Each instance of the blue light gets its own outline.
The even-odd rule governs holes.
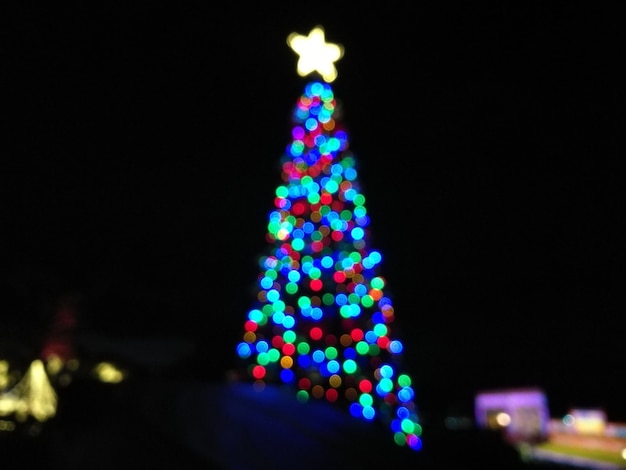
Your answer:
[[[311,364],[311,358],[309,355],[305,354],[300,354],[297,359],[298,365],[302,367],[303,368],[308,368]]]
[[[249,344],[243,342],[238,344],[237,349],[238,356],[244,359],[249,358],[252,353],[252,351]]]
[[[317,363],[322,363],[325,359],[325,354],[323,351],[319,350],[315,350],[312,355],[312,359]]]
[[[275,324],[282,324],[284,320],[285,316],[286,315],[282,312],[276,312],[272,315],[272,319]]]
[[[294,327],[295,325],[295,319],[293,316],[289,315],[285,315],[284,320],[283,318],[282,324],[286,329],[290,329]]]
[[[334,374],[338,372],[341,368],[341,367],[338,361],[334,360],[328,361],[327,368],[329,372]]]
[[[323,316],[323,311],[322,309],[318,307],[314,307],[311,311],[311,318],[315,320],[320,320]]]
[[[356,227],[351,231],[351,235],[354,240],[361,240],[364,236],[365,232],[364,231],[361,227]]]
[[[291,383],[295,380],[295,376],[294,372],[290,369],[282,369],[280,373],[280,377],[283,383]]]
[[[300,280],[301,276],[298,270],[292,269],[294,270],[290,270],[287,276],[290,282],[292,282],[296,283]]]

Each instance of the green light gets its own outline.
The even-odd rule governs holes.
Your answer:
[[[356,166],[355,165],[355,161],[353,157],[351,156],[346,155],[341,162],[341,163],[344,168],[348,168]]]
[[[393,383],[390,379],[386,378],[384,378],[379,382],[379,386],[384,392],[388,393],[392,391],[393,389]]]
[[[294,140],[292,143],[291,148],[291,153],[294,155],[300,155],[303,153],[305,146],[303,142],[298,140]]]
[[[353,201],[356,207],[357,206],[364,206],[365,204],[365,198],[362,194],[358,194],[354,199]]]
[[[356,344],[355,348],[357,352],[361,355],[365,355],[369,353],[370,349],[370,348],[369,344],[365,341],[360,341]]]
[[[299,298],[297,302],[299,307],[302,308],[307,308],[311,306],[311,301],[309,297],[303,296]]]
[[[360,395],[359,399],[359,403],[364,407],[372,406],[373,402],[373,396],[367,393],[364,393]]]
[[[320,241],[323,239],[324,235],[319,231],[313,231],[310,236],[312,241]]]
[[[309,395],[307,391],[303,390],[299,390],[296,395],[297,400],[301,403],[305,403],[309,401]]]
[[[300,251],[304,249],[305,245],[305,243],[303,239],[293,239],[291,243],[292,248],[296,251]]]
[[[322,85],[322,89],[318,91],[317,92],[321,98],[325,103],[325,107],[330,110],[334,110],[334,104],[333,106],[332,101],[334,98],[334,94],[332,90],[329,86],[327,87],[323,87]],[[318,90],[318,88],[315,89]]]
[[[281,227],[280,223],[272,221],[268,223],[268,232],[275,235]]]
[[[361,299],[361,304],[365,307],[372,307],[374,304],[374,299],[368,294],[366,295],[364,295]]]
[[[325,353],[326,358],[330,360],[336,359],[338,352],[336,348],[331,346],[326,348]]]
[[[374,324],[373,330],[376,335],[376,336],[381,337],[385,336],[387,334],[388,330],[387,326],[384,324],[380,323],[375,325]]]
[[[331,221],[330,226],[332,230],[342,230],[343,228],[344,222],[339,219],[336,219]]]
[[[264,366],[268,364],[270,362],[270,358],[268,353],[266,352],[262,352],[257,354],[257,363]]]
[[[295,342],[296,338],[296,333],[292,330],[288,330],[283,333],[283,340],[287,343],[291,343]]]
[[[331,137],[328,142],[328,145],[332,152],[339,149],[341,144],[339,140],[337,138],[333,137]]]
[[[293,294],[297,293],[298,289],[298,287],[297,283],[291,282],[290,282],[285,285],[285,289],[288,294]]]
[[[402,431],[408,434],[410,434],[414,432],[414,423],[409,419],[403,419],[401,422],[401,427]]]
[[[270,362],[277,362],[280,358],[281,355],[279,350],[272,348],[267,352],[268,356]]]
[[[307,195],[307,199],[310,204],[315,204],[319,203],[320,199],[320,197],[319,193],[310,193]]]
[[[311,279],[319,279],[321,276],[321,271],[319,268],[315,267],[312,267],[308,274]]]
[[[339,310],[340,315],[344,318],[351,318],[352,314],[352,312],[351,310],[350,305],[346,304],[347,305],[342,305]]]
[[[353,211],[356,218],[357,217],[363,217],[366,215],[367,211],[363,206],[356,206]]]
[[[406,445],[406,436],[401,432],[396,432],[393,437],[394,441],[397,444],[395,445],[401,446],[401,447]]]
[[[329,179],[324,188],[328,193],[333,194],[337,192],[339,188],[338,184],[334,181],[331,179]]]
[[[349,359],[345,361],[344,360],[343,367],[344,371],[348,374],[353,374],[356,372],[357,368],[357,364],[354,360],[350,359]]]
[[[402,387],[406,387],[411,386],[412,380],[411,382],[411,378],[407,375],[405,374],[401,374],[398,378],[398,384]]]
[[[310,351],[310,345],[306,342],[299,342],[296,348],[299,354],[308,354]]]

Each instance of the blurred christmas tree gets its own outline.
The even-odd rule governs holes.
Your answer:
[[[317,26],[308,36],[290,35],[287,42],[299,54],[298,73],[303,76],[315,71],[324,79],[307,84],[295,107],[291,142],[282,161],[282,184],[276,190],[274,208],[269,215],[267,238],[270,252],[259,259],[260,271],[256,304],[248,313],[243,340],[237,345],[237,354],[244,362],[248,374],[258,388],[277,383],[293,386],[300,401],[319,399],[344,405],[353,416],[369,421],[377,420],[390,426],[396,444],[417,450],[421,448],[421,432],[411,379],[400,367],[403,344],[393,336],[394,308],[390,299],[385,294],[385,278],[378,274],[383,255],[368,245],[369,221],[364,195],[360,192],[354,156],[349,150],[348,137],[339,120],[336,101],[330,83],[336,76],[335,62],[344,54],[341,46],[325,42],[323,29]]]

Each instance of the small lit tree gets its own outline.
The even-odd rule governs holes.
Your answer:
[[[245,362],[248,375],[260,389],[269,382],[293,385],[301,402],[315,399],[344,404],[353,416],[369,421],[380,420],[390,425],[395,443],[416,450],[421,448],[421,432],[411,378],[399,368],[404,344],[393,335],[394,309],[391,299],[385,295],[386,280],[379,272],[383,255],[369,246],[369,219],[364,196],[359,189],[355,158],[349,149],[348,136],[337,116],[337,103],[330,83],[337,75],[334,64],[343,54],[342,46],[325,42],[323,28],[315,27],[307,37],[291,33],[287,43],[299,54],[298,73],[303,76],[315,71],[324,79],[308,83],[296,104],[293,117],[292,139],[282,160],[282,184],[276,188],[273,210],[269,214],[267,238],[270,251],[259,259],[258,291],[255,305],[249,310],[242,340],[237,346],[237,354]]]

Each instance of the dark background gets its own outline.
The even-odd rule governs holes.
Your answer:
[[[222,378],[232,364],[257,275],[256,257],[265,250],[266,221],[280,177],[279,160],[290,140],[290,115],[306,81],[296,74],[297,55],[285,44],[288,33],[306,34],[317,24],[325,27],[327,40],[345,46],[334,87],[357,161],[360,181],[371,218],[372,246],[380,250],[406,353],[406,364],[416,381],[418,405],[446,409],[470,404],[477,390],[539,385],[547,393],[552,414],[558,416],[573,407],[603,407],[612,421],[626,421],[624,362],[624,272],[621,191],[623,180],[624,76],[619,72],[624,56],[624,35],[619,15],[597,2],[502,2],[448,2],[419,7],[403,1],[356,8],[330,4],[271,6],[254,2],[186,2],[177,5],[78,3],[24,7],[7,15],[9,30],[3,47],[5,136],[0,167],[0,257],[3,335],[35,346],[44,335],[58,299],[70,293],[81,298],[79,333],[122,339],[161,337],[185,338],[197,345],[194,370],[209,377]]]

